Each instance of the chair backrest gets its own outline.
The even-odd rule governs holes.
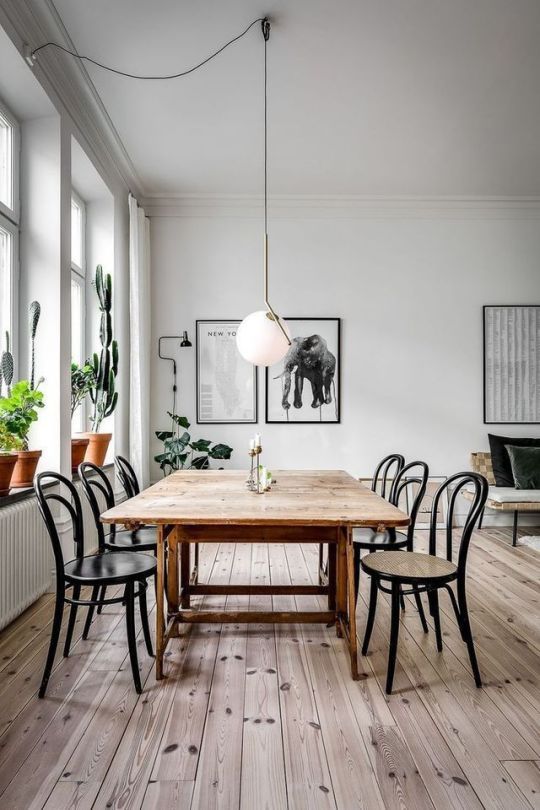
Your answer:
[[[38,503],[38,507],[45,523],[52,545],[58,582],[64,573],[64,559],[60,540],[50,505],[51,501],[58,503],[67,510],[71,518],[76,557],[80,558],[84,556],[84,531],[82,505],[79,494],[71,481],[60,474],[52,471],[44,471],[36,474],[33,481]],[[59,493],[56,487],[51,488],[45,486],[51,483],[55,483],[66,487],[71,497],[71,501]]]
[[[426,491],[429,472],[429,467],[424,461],[413,461],[404,466],[395,477],[390,491],[389,502],[398,507],[404,492],[407,497],[407,509],[410,519],[410,523],[407,529],[407,536],[409,543],[409,549],[412,549],[415,528],[418,512]]]
[[[472,484],[474,488],[471,501],[466,501],[468,507],[461,531],[457,563],[459,572],[464,574],[469,545],[473,531],[486,502],[489,487],[487,479],[481,474],[467,471],[454,474],[444,481],[435,494],[433,501],[430,524],[429,553],[433,555],[437,554],[437,528],[439,505],[444,494],[448,493],[448,510],[445,523],[445,556],[449,561],[453,561],[453,541],[454,517],[457,499],[460,493],[467,485]]]
[[[480,451],[471,453],[470,459],[471,463],[471,470],[482,475],[487,479],[489,485],[494,486],[496,482],[493,470],[491,452]]]
[[[115,456],[115,463],[117,474],[121,484],[125,491],[128,498],[134,497],[140,493],[140,488],[135,471],[127,459],[119,455]]]
[[[403,456],[399,454],[390,454],[381,460],[377,466],[372,479],[371,490],[378,493],[381,497],[386,498],[390,490],[391,486],[390,481],[397,476],[405,464],[405,460]]]
[[[105,547],[105,533],[104,526],[100,519],[102,510],[98,498],[98,493],[104,500],[106,509],[112,509],[115,505],[115,500],[113,488],[108,478],[101,468],[90,462],[82,462],[77,469],[82,483],[83,489],[90,505],[98,537],[98,547],[101,552]],[[109,528],[109,535],[114,537],[115,531],[115,527],[113,523]]]

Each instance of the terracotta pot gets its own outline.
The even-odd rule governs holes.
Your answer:
[[[33,484],[33,478],[40,458],[42,454],[42,450],[36,450],[32,451],[17,451],[17,460],[13,472],[11,482],[11,487],[16,488],[31,487]]]
[[[72,473],[76,473],[79,465],[82,463],[85,458],[85,454],[90,440],[86,437],[82,438],[78,437],[76,438],[72,438],[71,443],[71,455]]]
[[[6,496],[9,492],[11,480],[14,468],[17,462],[17,453],[9,453],[3,454],[0,454],[0,496]]]
[[[82,438],[89,438],[89,443],[85,455],[84,460],[92,463],[97,466],[101,466],[104,464],[105,458],[109,444],[112,438],[112,433],[96,433],[90,432],[80,434]]]

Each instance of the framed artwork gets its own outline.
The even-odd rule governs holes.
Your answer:
[[[484,424],[540,424],[540,305],[491,305],[483,307],[484,356]]]
[[[434,496],[441,484],[446,480],[447,476],[430,476],[428,480],[425,494],[421,502],[417,517],[416,525],[416,529],[429,529]],[[446,528],[446,521],[448,510],[448,490],[446,489],[439,502],[437,518],[437,528],[442,529]],[[409,513],[412,508],[412,504],[420,485],[415,482],[406,487],[407,497],[407,503],[406,508]]]
[[[197,424],[257,423],[258,419],[257,404],[257,368],[242,358],[236,346],[236,332],[241,320],[196,320],[196,368]]]
[[[265,398],[267,423],[340,423],[340,318],[285,318],[291,334],[291,345],[285,357],[278,363],[266,369],[266,389]]]

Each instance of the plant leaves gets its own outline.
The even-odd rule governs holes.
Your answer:
[[[200,439],[190,443],[190,447],[197,452],[208,452],[209,448],[211,444],[211,440]]]
[[[195,469],[207,469],[209,466],[208,456],[196,456],[192,461],[190,468]]]
[[[173,432],[169,431],[155,431],[155,435],[159,441],[165,441],[165,440],[173,437]]]
[[[211,458],[216,459],[230,459],[233,449],[225,444],[218,443],[208,450],[208,454]]]
[[[190,424],[186,417],[177,415],[170,412],[167,412],[169,416],[173,421],[175,423],[179,426],[185,428],[186,430],[190,428]]]

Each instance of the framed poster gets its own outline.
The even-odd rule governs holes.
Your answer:
[[[282,361],[266,369],[266,389],[265,398],[267,423],[340,423],[340,318],[285,318],[291,334],[291,346]]]
[[[415,528],[419,530],[430,528],[431,514],[435,494],[443,482],[446,481],[447,476],[430,476],[427,482],[426,491],[419,507]],[[439,501],[437,520],[437,529],[443,529],[446,527],[446,521],[448,510],[448,491],[446,488]],[[411,511],[414,499],[418,491],[420,485],[414,482],[406,487],[407,497],[407,503],[406,507],[408,514]]]
[[[196,320],[196,366],[197,424],[256,423],[258,420],[257,405],[257,368],[242,358],[236,346],[236,332],[241,320]]]
[[[483,307],[484,351],[484,424],[540,424],[540,305],[492,305]]]

